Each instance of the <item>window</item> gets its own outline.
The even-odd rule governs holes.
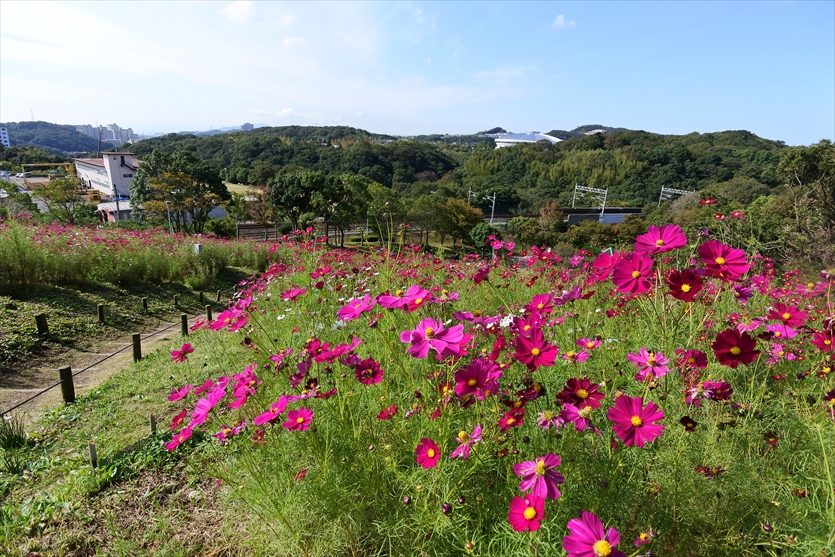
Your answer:
[[[133,174],[123,174],[123,178],[132,178],[133,176]]]

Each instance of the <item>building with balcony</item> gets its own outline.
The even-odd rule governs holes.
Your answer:
[[[101,158],[78,158],[72,159],[75,164],[77,176],[89,187],[97,189],[103,194],[113,197],[126,197],[130,195],[130,186],[135,176],[139,161],[133,158],[134,154],[129,152],[103,152]]]

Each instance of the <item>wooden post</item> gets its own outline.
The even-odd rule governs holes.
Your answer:
[[[133,345],[133,361],[137,362],[142,359],[141,346],[141,339],[139,333],[133,333],[132,337]]]
[[[97,452],[95,443],[92,439],[88,443],[89,452],[90,456],[91,464],[93,468],[97,468],[98,464]]]
[[[177,307],[178,307],[178,296],[176,295],[174,295],[173,300],[174,306]]]
[[[35,318],[37,327],[37,331],[39,335],[48,335],[49,333],[47,318],[45,314],[41,313],[35,315]]]
[[[184,313],[182,314],[181,315],[181,328],[182,336],[187,336],[188,334],[188,315]]]
[[[150,415],[150,423],[151,435],[155,435],[157,431],[157,427],[156,418],[155,416],[152,412]]]
[[[202,304],[204,303],[204,294],[201,290],[201,292],[199,292],[199,303]]]
[[[147,297],[143,297],[142,300],[143,310],[146,311],[148,310],[148,299]]]
[[[75,395],[72,372],[70,366],[60,367],[58,371],[61,383],[61,389],[63,398],[65,403],[69,404],[75,402]]]
[[[221,292],[219,289],[217,292],[216,302],[219,303],[221,302]]]
[[[100,324],[104,324],[105,320],[105,308],[104,304],[97,304],[98,321]]]
[[[206,305],[205,308],[207,320],[208,322],[212,321],[212,310],[210,305]]]

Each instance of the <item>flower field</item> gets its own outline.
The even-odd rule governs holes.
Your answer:
[[[271,555],[535,555],[618,556],[831,555],[835,542],[835,394],[832,275],[801,279],[796,272],[777,273],[769,260],[714,240],[686,238],[677,226],[651,227],[628,252],[580,253],[565,261],[545,249],[512,255],[506,244],[493,241],[495,258],[446,262],[404,247],[398,254],[327,249],[313,241],[284,242],[274,249],[278,261],[243,286],[234,304],[181,345],[156,373],[168,380],[167,454],[182,459],[212,457],[201,473],[225,490],[233,508],[258,517],[227,527],[244,530],[252,553]]]
[[[11,219],[0,224],[0,292],[27,288],[39,285],[81,285],[93,282],[126,283],[169,281],[186,284],[196,290],[206,285],[227,266],[239,266],[264,270],[269,258],[269,246],[255,242],[234,242],[209,236],[188,237],[173,235],[162,229],[132,231],[113,227],[72,226],[55,223],[46,225]],[[202,245],[202,253],[196,254],[193,246],[196,242]]]

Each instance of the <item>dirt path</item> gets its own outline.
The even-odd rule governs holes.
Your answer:
[[[12,407],[58,381],[58,367],[70,365],[74,373],[85,368],[89,368],[73,378],[76,396],[80,396],[94,388],[133,363],[131,346],[133,341],[130,334],[113,340],[98,342],[89,351],[81,350],[73,350],[61,355],[59,364],[53,361],[39,362],[14,373],[7,373],[0,375],[0,411]],[[181,337],[180,322],[163,322],[141,332],[143,357]],[[19,407],[13,412],[22,414],[27,424],[34,422],[63,402],[60,385]],[[192,316],[189,322],[190,327],[194,322],[196,316]]]

